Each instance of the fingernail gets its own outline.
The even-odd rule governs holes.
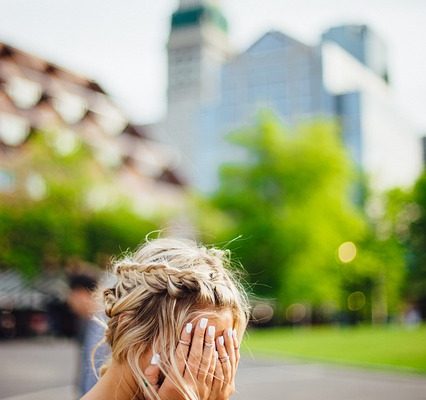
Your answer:
[[[206,328],[208,321],[208,319],[206,318],[201,318],[200,323],[200,328],[202,328],[202,329]]]
[[[160,355],[158,353],[154,353],[151,360],[151,364],[154,365],[158,365],[160,362]]]
[[[236,340],[237,338],[237,332],[235,328],[233,331],[233,336]]]
[[[210,337],[214,337],[215,335],[215,326],[209,326],[208,329],[208,334]]]
[[[223,346],[224,344],[224,338],[225,337],[221,336],[218,338],[219,344]]]
[[[191,333],[192,329],[192,323],[187,323],[185,329],[187,334]]]
[[[231,338],[233,333],[233,332],[232,328],[228,328],[227,333],[229,338]]]

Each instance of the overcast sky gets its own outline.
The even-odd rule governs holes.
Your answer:
[[[62,66],[82,73],[98,81],[116,100],[136,122],[153,122],[161,118],[165,111],[166,69],[165,45],[169,31],[169,18],[179,1],[172,0],[0,0],[0,40],[46,58]],[[330,26],[343,23],[367,23],[388,43],[390,73],[396,101],[402,112],[426,133],[426,0],[222,0],[222,7],[230,26],[230,40],[237,49],[243,50],[267,30],[278,29],[308,43],[316,43],[321,32]]]

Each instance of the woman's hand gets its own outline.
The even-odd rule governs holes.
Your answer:
[[[236,331],[229,328],[215,341],[215,326],[208,326],[208,319],[202,318],[195,328],[192,337],[193,324],[187,324],[183,330],[176,351],[176,358],[178,370],[187,385],[197,396],[201,400],[227,400],[235,391],[235,378],[240,358],[239,345]],[[145,371],[145,375],[162,400],[184,400],[183,394],[177,389],[175,384],[176,378],[171,375],[166,377],[163,383],[159,386],[160,369],[157,363],[161,361],[154,355],[153,360],[155,364],[148,367]],[[152,394],[149,398],[156,398]]]
[[[215,355],[215,327],[212,325],[208,326],[208,320],[202,317],[194,329],[190,323],[185,326],[182,332],[176,351],[176,358],[178,371],[180,375],[185,381],[187,386],[196,394],[199,399],[204,400],[211,399],[210,395],[212,390],[214,379],[214,373],[218,362]],[[161,399],[168,400],[181,400],[185,399],[175,384],[178,380],[173,375],[173,371],[169,371],[169,375],[165,377],[163,383],[159,386],[160,368],[156,365],[150,365],[144,372],[149,382],[154,388]],[[151,393],[150,397],[155,398]],[[192,329],[194,332],[192,336]]]
[[[223,336],[221,336],[216,340],[217,354],[218,355],[212,388],[209,399],[220,400],[227,400],[235,391],[235,378],[240,358],[238,338],[237,337],[236,331],[230,328],[224,332]]]

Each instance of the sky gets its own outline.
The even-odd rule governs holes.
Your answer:
[[[0,0],[0,40],[47,59],[63,67],[85,75],[97,81],[127,113],[134,122],[148,123],[158,121],[165,114],[166,72],[166,44],[170,28],[170,15],[177,7],[179,0]],[[230,40],[236,51],[242,51],[268,30],[277,29],[309,44],[316,44],[322,32],[331,26],[346,23],[366,23],[385,40],[388,46],[390,75],[395,101],[404,116],[410,120],[421,132],[426,133],[426,0],[222,0],[220,4],[230,26]]]

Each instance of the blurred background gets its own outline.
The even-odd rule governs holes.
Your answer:
[[[189,237],[230,249],[237,264],[242,263],[253,308],[236,398],[293,399],[426,399],[426,176],[424,172],[426,121],[426,3],[421,0],[298,0],[212,0],[108,1],[0,0],[0,360],[0,399],[75,398],[86,374],[81,363],[87,355],[87,334],[95,307],[88,293],[105,280],[104,272],[112,257],[137,246],[152,231]]]

